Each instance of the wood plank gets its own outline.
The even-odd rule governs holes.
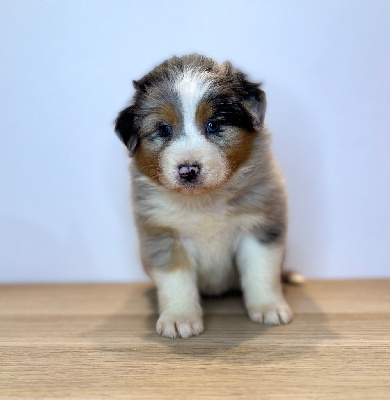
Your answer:
[[[122,283],[120,284],[84,284],[4,285],[0,285],[0,315],[27,315],[31,314],[46,315],[102,315],[114,313],[129,315],[138,315],[157,312],[155,291],[151,283]],[[318,313],[319,311],[327,313],[368,313],[374,311],[378,313],[390,313],[390,279],[382,280],[363,280],[347,281],[343,280],[327,281],[311,281],[299,286],[286,285],[284,288],[288,302],[296,313]],[[220,299],[208,299],[204,304],[206,313],[231,314],[245,314],[239,295]]]
[[[58,345],[91,347],[98,346],[120,346],[144,348],[152,348],[159,352],[189,346],[193,348],[226,347],[236,347],[240,345],[260,347],[265,344],[289,346],[358,346],[362,344],[379,345],[383,346],[389,343],[390,325],[390,315],[377,314],[357,315],[344,314],[332,315],[312,314],[304,315],[298,314],[292,324],[285,326],[273,326],[261,325],[251,322],[246,315],[209,315],[205,317],[205,334],[190,340],[173,340],[159,337],[155,332],[156,316],[79,316],[34,316],[0,317],[0,346],[21,346],[25,345],[50,346]]]
[[[0,399],[97,399],[221,399],[388,399],[390,387],[390,280],[377,281],[350,281],[310,282],[300,287],[286,286],[286,293],[296,315],[294,322],[287,326],[272,327],[257,325],[247,318],[239,296],[204,300],[206,332],[199,337],[186,340],[172,340],[158,337],[155,332],[156,314],[155,294],[149,284],[69,285],[7,285],[0,287]]]
[[[278,346],[263,345],[259,348],[247,347],[238,347],[234,349],[197,348],[179,352],[163,353],[125,348],[112,348],[24,347],[2,349],[2,356],[8,360],[6,370],[1,372],[0,395],[21,398],[139,398],[159,399],[186,398],[192,399],[207,398],[266,398],[323,399],[335,397],[339,399],[388,399],[389,381],[389,350],[384,347],[371,348],[365,344],[360,347],[343,346],[330,349],[324,347],[314,348],[300,346],[287,350]],[[369,352],[370,358],[364,357]]]

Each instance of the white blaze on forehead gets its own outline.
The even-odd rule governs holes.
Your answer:
[[[187,161],[188,162],[198,161],[212,151],[211,146],[197,126],[195,119],[197,108],[199,104],[207,92],[211,84],[206,73],[187,69],[177,79],[175,83],[175,89],[178,95],[180,106],[180,112],[182,113],[183,127],[183,131],[181,137],[170,146],[174,160],[181,158],[181,162]]]
[[[175,83],[175,88],[178,94],[183,116],[184,128],[187,134],[196,133],[194,132],[195,124],[195,118],[197,107],[209,88],[211,83],[206,74],[189,70],[182,74]]]
[[[206,73],[195,71],[187,70],[175,81],[175,87],[179,100],[183,123],[183,131],[179,138],[173,140],[161,154],[160,163],[163,173],[161,178],[164,185],[172,188],[176,188],[182,185],[178,172],[180,164],[198,164],[200,169],[200,173],[199,177],[203,187],[211,187],[216,186],[224,180],[228,172],[228,166],[224,157],[215,144],[206,139],[204,133],[196,124],[195,118],[198,105],[205,95],[211,86],[211,82]]]

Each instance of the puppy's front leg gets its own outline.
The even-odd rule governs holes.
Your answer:
[[[157,323],[156,330],[160,335],[172,338],[179,337],[186,338],[203,333],[202,310],[199,301],[199,295],[196,282],[196,277],[193,271],[187,269],[183,268],[172,268],[168,270],[154,270],[151,274],[154,281],[157,287],[160,312],[160,316]]]
[[[201,309],[194,264],[175,230],[141,224],[143,219],[138,219],[141,256],[144,267],[153,280],[157,288],[160,316],[157,322],[156,330],[160,335],[172,338],[179,337],[186,338],[203,333],[202,309]]]
[[[238,247],[236,256],[237,264],[240,274],[242,288],[246,307],[250,318],[256,322],[276,325],[289,323],[292,319],[292,313],[283,296],[281,284],[281,270],[284,249],[283,244],[272,243],[268,244],[263,243],[253,236],[248,234],[241,239]]]

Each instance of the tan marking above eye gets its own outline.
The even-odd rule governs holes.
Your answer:
[[[195,116],[195,120],[198,125],[204,125],[212,116],[214,111],[211,103],[205,100],[202,100],[199,104],[197,108]]]
[[[158,109],[158,110],[157,114],[160,120],[167,123],[171,125],[177,125],[179,122],[179,116],[176,110],[172,105],[168,103],[163,103]]]

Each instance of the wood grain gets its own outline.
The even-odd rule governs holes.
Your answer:
[[[186,340],[171,340],[158,337],[155,332],[156,308],[155,293],[150,284],[36,285],[0,285],[0,399],[43,399],[121,399],[225,399],[388,399],[390,395],[390,280],[367,281],[327,281],[309,282],[301,286],[286,286],[286,296],[295,313],[295,320],[289,326],[273,327],[261,326],[248,321],[240,296],[204,300],[206,332],[202,336]]]

